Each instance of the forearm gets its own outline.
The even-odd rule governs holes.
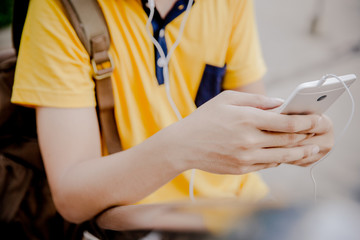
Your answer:
[[[67,109],[63,108],[36,108],[39,142],[45,166],[46,171],[54,201],[59,212],[70,221],[79,222],[89,219],[103,210],[114,205],[119,205],[135,203],[163,185],[183,171],[185,161],[179,161],[174,157],[180,157],[181,153],[176,152],[177,148],[174,130],[170,127],[157,133],[139,145],[122,152],[110,155],[106,157],[101,157],[101,144],[96,112],[94,108]]]
[[[116,205],[125,205],[135,203],[165,184],[184,170],[183,166],[170,157],[176,153],[172,150],[171,143],[161,134],[157,134],[143,143],[131,149],[104,157],[79,162],[68,170],[56,182],[58,186],[53,186],[57,193],[55,197],[57,207],[62,211],[62,215],[74,222],[80,222],[88,219],[107,208]]]
[[[291,116],[264,111],[278,106],[282,103],[277,99],[271,99],[264,96],[227,91],[203,105],[192,114],[178,122],[158,132],[140,144],[128,150],[106,157],[101,157],[100,140],[95,109],[54,109],[42,108],[37,110],[38,135],[48,177],[56,205],[60,213],[70,221],[79,222],[89,219],[108,207],[134,203],[153,192],[185,170],[193,168],[217,174],[243,174],[274,166],[283,163],[298,161],[318,153],[320,148],[312,144],[302,145],[301,142],[310,134],[322,134],[329,131],[326,123],[322,125],[318,115],[301,115]]]

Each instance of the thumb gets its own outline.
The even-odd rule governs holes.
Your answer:
[[[283,104],[284,100],[283,99],[264,96],[265,95],[247,93],[234,91],[225,91],[220,95],[223,95],[224,99],[225,102],[232,105],[241,106],[247,106],[262,109],[264,110],[271,109],[278,107]]]

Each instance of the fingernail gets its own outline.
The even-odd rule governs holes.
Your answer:
[[[316,147],[313,147],[312,151],[312,155],[317,155],[315,154],[319,153],[320,149],[319,146],[314,146]]]

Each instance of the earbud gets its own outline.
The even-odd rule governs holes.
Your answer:
[[[149,7],[150,9],[154,9],[155,8],[155,4],[154,0],[148,0]]]

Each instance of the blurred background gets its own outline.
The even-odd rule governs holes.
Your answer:
[[[306,81],[318,80],[325,74],[330,73],[341,75],[352,73],[360,77],[360,0],[270,0],[255,0],[258,28],[264,56],[268,69],[265,79],[268,95],[286,99],[294,88],[299,84]],[[318,199],[324,199],[345,198],[360,199],[360,81],[359,79],[351,86],[351,91],[354,97],[356,105],[355,115],[349,128],[342,139],[338,139],[336,147],[328,157],[314,169],[314,176],[318,185]],[[264,178],[269,185],[273,196],[277,200],[293,202],[311,201],[313,197],[313,185],[310,175],[310,169],[284,165],[274,169],[265,170],[261,172]],[[332,118],[336,136],[342,130],[348,119],[351,112],[351,102],[346,92],[326,113]]]
[[[316,80],[326,73],[341,75],[352,73],[360,77],[360,0],[259,0],[255,0],[257,21],[264,57],[268,67],[268,71],[265,79],[268,95],[280,97],[285,99],[298,84],[307,81]],[[336,148],[328,158],[315,168],[314,173],[318,186],[318,197],[321,199],[348,198],[360,201],[360,80],[359,80],[350,87],[356,102],[355,116],[350,127],[342,139],[338,139]],[[284,165],[273,169],[260,171],[270,188],[272,198],[281,201],[293,203],[313,200],[313,185],[310,175],[310,169]],[[350,116],[351,101],[345,93],[327,113],[332,119],[334,123],[336,134],[340,132]],[[11,32],[10,28],[12,0],[1,0],[0,7],[0,50],[11,46]]]
[[[1,0],[0,3],[0,50],[3,49],[7,48],[11,46],[11,35],[10,26],[12,19],[13,1],[15,0]]]
[[[341,75],[353,73],[360,77],[360,0],[254,0],[260,39],[268,71],[264,79],[268,95],[286,99],[295,87],[300,83],[319,79],[325,74],[330,73]],[[314,176],[317,182],[318,190],[318,198],[327,202],[335,201],[335,205],[326,205],[314,211],[300,211],[302,221],[297,225],[290,221],[300,217],[295,217],[292,209],[285,210],[280,213],[269,212],[260,214],[256,220],[257,224],[247,218],[246,224],[252,223],[251,227],[241,228],[233,238],[229,235],[228,239],[296,239],[298,238],[279,238],[279,233],[288,225],[297,226],[294,234],[300,236],[308,234],[313,236],[299,239],[340,239],[346,232],[352,234],[348,239],[358,239],[359,233],[353,231],[359,227],[350,225],[360,222],[360,113],[360,78],[351,86],[351,91],[354,97],[356,105],[355,115],[350,127],[341,140],[337,138],[337,146],[330,156],[314,169]],[[283,165],[276,168],[260,171],[263,177],[270,187],[271,199],[291,205],[312,203],[314,186],[310,174],[310,168]],[[348,119],[351,108],[351,101],[345,93],[330,109],[327,113],[333,120],[336,136],[342,130]],[[11,47],[11,32],[10,28],[12,0],[0,0],[0,50]],[[264,237],[254,237],[254,232],[259,232],[259,226],[265,227],[263,231]],[[274,223],[279,222],[278,227],[263,223],[264,219]],[[327,238],[318,238],[317,232]],[[301,235],[298,234],[298,229],[303,229]],[[330,223],[328,219],[339,219]],[[249,228],[252,231],[242,231]],[[265,226],[272,226],[271,230]],[[272,221],[276,219],[284,221]],[[351,205],[355,202],[357,206]]]

